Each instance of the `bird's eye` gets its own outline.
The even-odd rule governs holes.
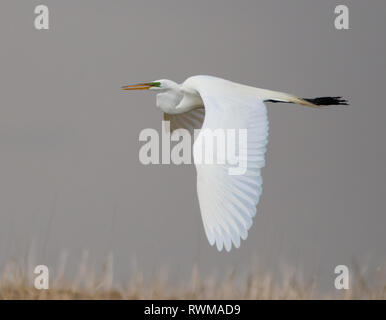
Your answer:
[[[155,87],[161,87],[161,82],[152,82],[148,84],[152,86]]]

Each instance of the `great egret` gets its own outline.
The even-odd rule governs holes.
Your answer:
[[[201,165],[195,163],[197,172],[197,190],[202,219],[206,235],[211,246],[215,244],[220,252],[224,247],[229,252],[233,244],[237,249],[240,245],[240,238],[245,240],[252,223],[252,219],[256,214],[256,209],[262,190],[261,168],[265,165],[264,155],[265,155],[268,133],[268,122],[265,101],[276,102],[292,103],[315,108],[328,105],[347,105],[347,101],[339,97],[324,97],[309,99],[300,98],[290,94],[262,89],[240,84],[216,77],[200,75],[191,77],[180,84],[164,79],[151,82],[124,86],[122,90],[154,90],[158,92],[156,99],[157,105],[164,113],[164,119],[170,121],[170,127],[172,131],[181,127],[189,130],[196,129],[247,129],[248,134],[247,147],[247,169],[243,175],[228,175],[228,165],[223,164]],[[196,155],[194,150],[194,160]]]

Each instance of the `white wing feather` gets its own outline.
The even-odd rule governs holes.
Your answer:
[[[236,248],[240,246],[240,238],[246,240],[248,231],[252,224],[252,219],[256,213],[256,209],[262,190],[261,168],[265,165],[265,154],[268,135],[268,122],[266,108],[263,102],[253,95],[242,90],[229,90],[229,84],[215,81],[215,85],[198,87],[198,89],[205,106],[205,118],[202,129],[247,129],[247,169],[243,175],[230,175],[228,170],[230,166],[218,164],[196,164],[197,174],[197,190],[201,213],[206,235],[210,244],[215,245],[220,252],[224,247],[228,252],[233,244]],[[197,143],[198,137],[194,146],[194,157],[196,162],[198,149],[203,147]],[[238,145],[234,150],[238,151]]]
[[[164,121],[170,121],[170,132],[172,133],[177,130],[181,128],[186,129],[192,134],[194,133],[194,129],[198,129],[202,127],[205,115],[205,110],[202,106],[202,108],[198,108],[184,113],[178,114],[172,114],[164,113]]]

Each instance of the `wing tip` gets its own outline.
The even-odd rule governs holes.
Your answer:
[[[226,252],[230,252],[233,248],[237,249],[240,248],[241,242],[241,240],[246,240],[248,236],[248,232],[246,230],[246,234],[240,234],[235,237],[231,238],[230,236],[217,239],[212,242],[208,239],[209,244],[212,246],[216,245],[218,252],[222,252],[225,249]]]

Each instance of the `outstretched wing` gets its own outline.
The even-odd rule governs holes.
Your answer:
[[[215,244],[220,252],[224,247],[228,252],[233,245],[239,247],[241,239],[246,240],[252,220],[256,213],[256,209],[262,190],[261,168],[265,165],[265,156],[268,133],[268,122],[266,108],[263,102],[254,96],[242,90],[229,90],[229,86],[223,88],[220,82],[213,86],[204,86],[198,90],[204,103],[206,115],[201,131],[194,145],[194,158],[197,171],[197,189],[201,213],[206,235],[211,245]],[[203,133],[207,129],[214,130],[219,129],[223,130],[234,129],[237,138],[239,129],[246,129],[247,135],[246,144],[241,145],[241,141],[235,138],[235,151],[239,151],[239,163],[244,162],[248,165],[241,174],[231,174],[229,169],[233,168],[231,164],[207,164],[202,154],[204,149],[202,143],[206,143]],[[226,139],[231,138],[227,134]]]

